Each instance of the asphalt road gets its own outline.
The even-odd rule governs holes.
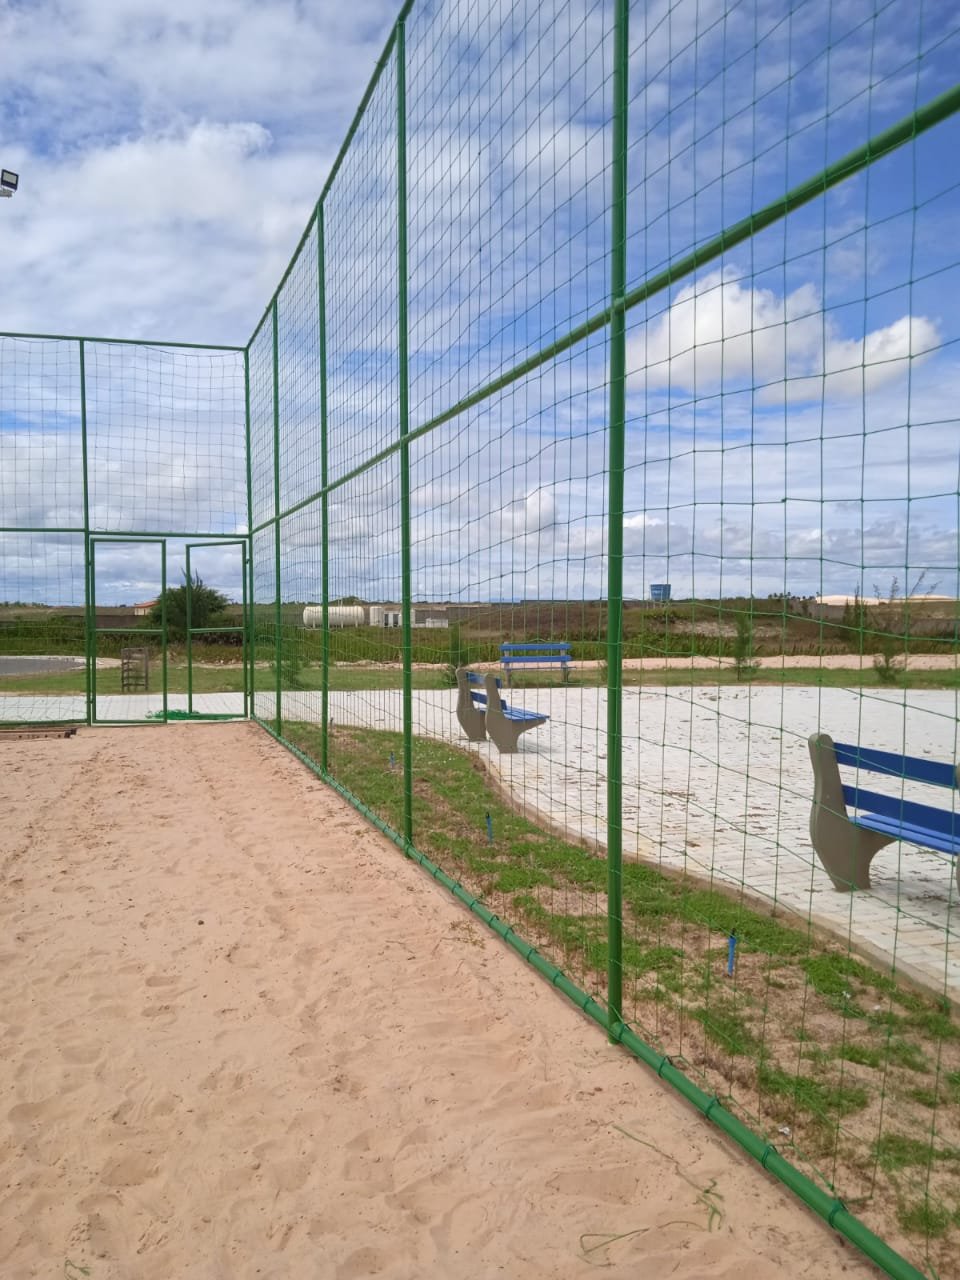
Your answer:
[[[84,666],[83,657],[59,656],[38,656],[0,655],[0,677],[29,675],[52,674],[82,670]]]

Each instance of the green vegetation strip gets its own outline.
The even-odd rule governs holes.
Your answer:
[[[873,668],[760,668],[748,678],[753,686],[865,688],[886,687]],[[639,688],[735,686],[743,682],[732,668],[686,668],[667,670],[624,670],[623,687]],[[358,691],[402,688],[402,667],[347,664],[330,667],[330,691]],[[81,669],[69,672],[0,676],[0,692],[38,695],[83,694],[86,673]],[[243,692],[242,667],[234,661],[215,666],[202,666],[198,657],[193,668],[193,693]],[[901,671],[896,682],[900,688],[960,689],[960,669]],[[283,691],[321,691],[323,673],[318,665],[282,663]],[[411,672],[412,688],[421,690],[451,687],[444,667],[416,669]],[[576,688],[605,688],[605,673],[588,669],[571,676],[563,687]],[[120,694],[120,668],[105,668],[97,671],[97,694]],[[528,674],[513,677],[512,687],[523,689],[557,686],[560,679]],[[276,690],[275,669],[272,662],[255,670],[253,683],[258,691]],[[187,667],[175,665],[176,654],[168,667],[170,692],[187,692]],[[159,654],[155,654],[155,667],[159,665]]]
[[[319,755],[321,732],[315,725],[291,724],[283,736],[259,718],[256,722],[358,810],[371,823],[450,892],[569,1000],[653,1071],[894,1280],[919,1280],[922,1274],[853,1215],[838,1198],[816,1184],[723,1105],[718,1097],[702,1090],[667,1057],[621,1021],[612,1021],[606,1007],[586,992],[494,912],[477,895],[398,833],[394,825],[370,805],[380,805],[392,817],[401,804],[402,778],[386,763],[388,751],[394,757],[402,735],[361,730],[339,730],[330,745],[332,766],[355,786],[320,769],[313,757]],[[428,761],[440,804],[457,800],[465,828],[476,816],[470,806],[479,803],[501,827],[504,841],[514,840],[522,849],[520,870],[546,881],[559,874],[571,883],[603,887],[606,865],[582,849],[555,839],[536,846],[533,838],[544,834],[500,803],[477,776],[470,757],[447,746],[418,739],[414,745],[418,766]],[[764,917],[710,890],[693,890],[653,869],[629,863],[624,869],[624,899],[633,911],[643,906],[652,917],[681,912],[688,921],[701,921],[716,930],[737,930],[743,947],[800,961],[808,958],[810,942],[806,934]],[[760,1073],[769,1092],[791,1095],[796,1103],[812,1108],[832,1107],[841,1113],[862,1107],[867,1099],[853,1086],[834,1088],[832,1097],[819,1081],[789,1074],[761,1060]],[[705,1028],[717,1037],[740,1037],[743,1048],[754,1049],[749,1030],[716,1008],[704,1012]],[[807,979],[828,998],[838,977],[833,968],[813,968]],[[350,750],[378,743],[379,767],[375,775]],[[672,948],[659,948],[663,955],[630,955],[627,946],[624,957],[636,966],[668,959]],[[921,1017],[936,1013],[922,997],[907,997]],[[476,866],[485,860],[476,841],[469,853]],[[486,851],[487,874],[498,875],[490,850]],[[520,909],[540,906],[520,896],[513,901]],[[530,867],[529,850],[535,847],[539,866]],[[573,917],[552,917],[569,929]],[[592,923],[580,921],[585,942]],[[508,864],[506,889],[516,884]],[[356,793],[360,781],[370,803]],[[465,788],[461,769],[471,773]],[[588,963],[599,963],[599,949]],[[458,756],[461,766],[449,765]]]

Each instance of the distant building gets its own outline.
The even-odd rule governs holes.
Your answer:
[[[665,603],[669,601],[671,596],[671,584],[667,583],[651,584],[650,589],[650,597],[652,602],[657,603]]]
[[[150,601],[140,603],[132,606],[132,610],[135,616],[148,616],[150,612],[157,604],[159,600],[155,599]]]

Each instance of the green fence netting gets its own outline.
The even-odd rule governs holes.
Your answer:
[[[0,719],[75,718],[108,622],[89,547],[101,533],[169,538],[171,582],[190,536],[242,536],[249,544],[248,618],[253,713],[617,1039],[625,1043],[892,1275],[947,1275],[960,1237],[960,1050],[956,786],[957,739],[960,459],[957,411],[960,257],[956,242],[960,21],[949,4],[800,5],[604,2],[526,6],[426,0],[404,6],[295,255],[245,352],[0,337],[0,644],[4,657],[72,655],[80,672],[0,674]],[[496,705],[458,717],[458,671],[495,679],[525,728],[513,753],[495,744]],[[120,544],[101,550],[111,603],[141,582]],[[239,695],[229,660],[193,701],[213,713]],[[539,645],[540,663],[505,664],[502,645]],[[855,813],[894,837],[875,852]],[[52,689],[51,679],[80,681],[78,694]]]
[[[141,721],[187,705],[189,678],[184,660],[185,638],[175,608],[183,583],[187,543],[247,538],[244,353],[238,350],[115,341],[1,335],[0,350],[0,723]],[[223,597],[224,609],[213,619],[230,628],[243,624],[244,569],[240,547],[205,548],[192,571]],[[217,657],[235,658],[243,632],[230,631],[198,639],[196,655],[201,666],[213,640]],[[124,661],[124,650],[146,649],[146,674],[128,681]],[[224,709],[243,713],[244,676],[236,674],[228,683],[241,701]],[[164,584],[172,591],[169,635],[163,610]],[[197,687],[218,685],[200,674]]]

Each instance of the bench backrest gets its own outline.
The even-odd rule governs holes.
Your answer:
[[[891,777],[954,788],[958,787],[958,771],[956,766],[923,758],[913,757],[864,747],[859,745],[835,742],[834,748],[838,764],[887,775]]]
[[[518,651],[550,650],[552,651],[561,650],[569,652],[570,648],[570,642],[528,642],[522,643],[504,642],[500,644],[501,652]]]
[[[540,642],[536,643],[502,643],[500,647],[501,659],[536,662],[541,661],[571,661],[570,642]]]
[[[485,693],[480,691],[484,688],[485,677],[477,673],[467,669],[464,673],[469,686],[478,686],[478,689],[470,688],[471,699],[475,704],[484,705],[487,703],[487,697]],[[497,689],[502,687],[501,680],[495,677]]]
[[[950,764],[863,747],[858,745],[836,742],[834,748],[838,764],[907,781],[914,781],[956,789],[960,783],[957,767]],[[854,809],[867,810],[921,830],[926,829],[941,832],[955,839],[960,839],[960,812],[945,810],[850,785],[843,784],[844,801]]]
[[[478,685],[482,687],[484,685],[485,677],[471,670],[466,670],[465,674],[470,685]],[[498,689],[503,686],[500,680],[497,676],[496,681]]]

